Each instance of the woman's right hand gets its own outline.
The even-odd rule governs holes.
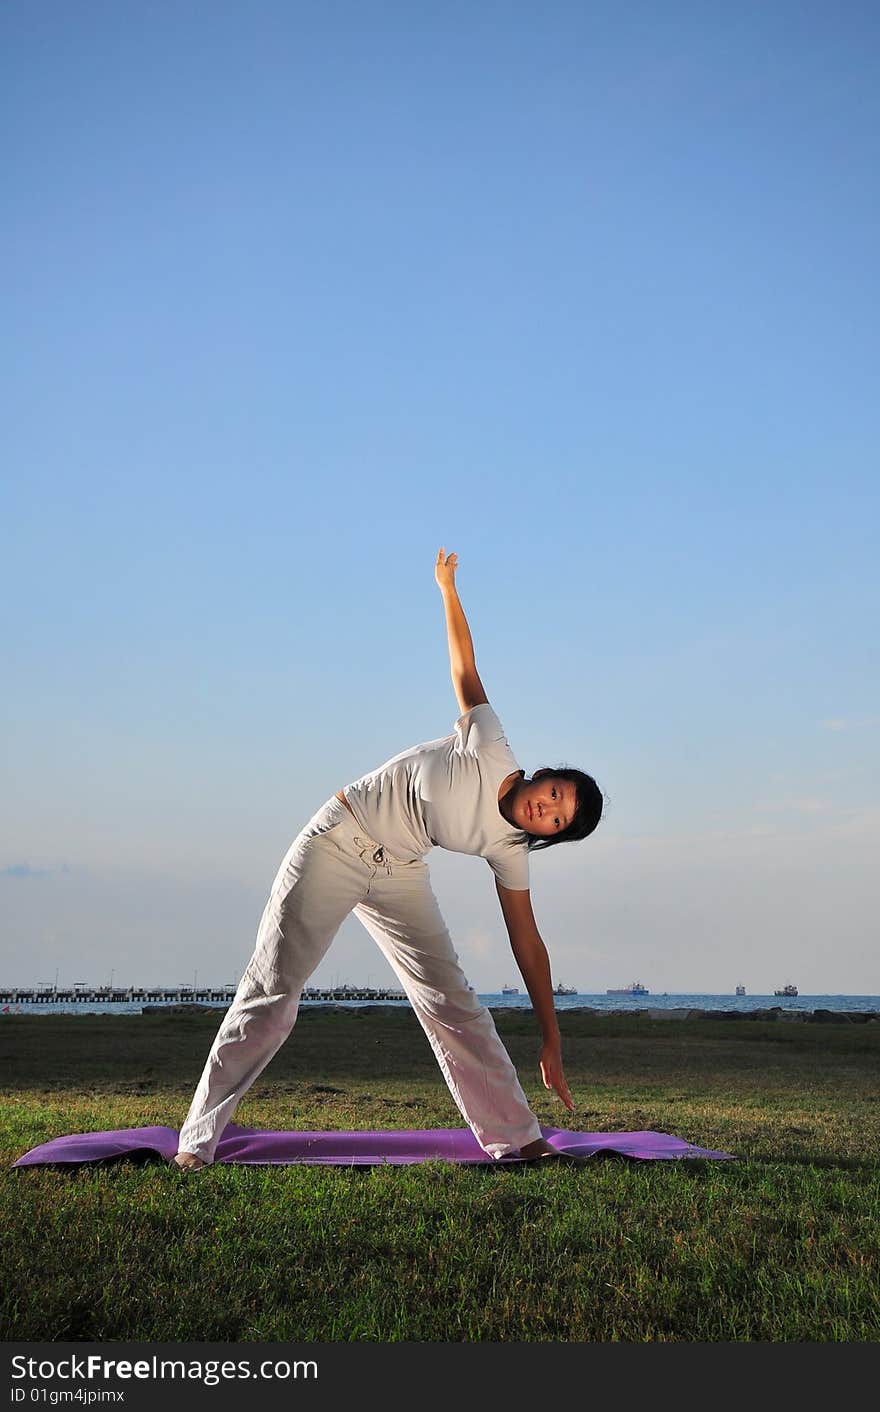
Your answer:
[[[440,547],[435,565],[435,579],[441,590],[447,587],[454,587],[455,580],[454,576],[458,563],[458,556],[453,552],[447,556],[443,547]]]

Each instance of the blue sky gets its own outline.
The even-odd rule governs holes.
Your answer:
[[[876,940],[880,714],[876,649],[879,15],[864,4],[494,4],[102,3],[5,5],[0,13],[4,266],[2,563],[5,757],[0,778],[0,958],[3,982],[141,983],[237,980],[249,958],[266,893],[292,837],[329,794],[409,745],[447,733],[457,715],[433,563],[440,544],[460,554],[458,581],[484,683],[523,769],[569,761],[595,774],[611,802],[593,840],[532,857],[532,901],[558,979],[595,991],[639,977],[654,990],[767,990],[793,979],[804,993],[880,992]],[[487,864],[434,850],[428,866],[464,966],[477,989],[496,989],[515,973]],[[350,918],[315,979],[391,980],[375,945]]]

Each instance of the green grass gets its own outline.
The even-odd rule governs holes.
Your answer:
[[[535,1022],[530,1014],[501,1010],[495,1020],[542,1123],[585,1130],[656,1129],[738,1155],[739,1162],[632,1163],[603,1161],[586,1168],[469,1169],[440,1162],[405,1168],[213,1167],[192,1178],[161,1162],[8,1170],[22,1152],[61,1133],[157,1124],[180,1127],[221,1013],[184,1016],[4,1016],[0,1027],[3,1266],[0,1336],[6,1340],[161,1341],[876,1341],[880,1332],[880,1025],[789,1025],[750,1021],[684,1021],[561,1013],[566,1070],[578,1110],[571,1116],[539,1084]],[[410,1011],[341,1012],[305,1009],[291,1038],[243,1101],[234,1121],[269,1128],[415,1128],[462,1125],[422,1033]]]

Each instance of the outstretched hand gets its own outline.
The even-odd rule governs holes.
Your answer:
[[[435,578],[438,585],[441,589],[454,586],[454,578],[458,563],[458,556],[453,551],[447,556],[443,547],[439,550],[435,566]]]
[[[545,1043],[541,1050],[540,1063],[542,1078],[545,1088],[556,1092],[569,1111],[574,1111],[574,1104],[564,1074],[562,1063],[561,1048],[558,1044],[550,1043]]]

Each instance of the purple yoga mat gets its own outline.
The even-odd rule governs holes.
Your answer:
[[[404,1165],[439,1158],[465,1164],[498,1164],[481,1149],[470,1129],[447,1130],[316,1132],[259,1130],[228,1123],[215,1153],[215,1163],[260,1165],[271,1164],[298,1164],[360,1166],[381,1164]],[[62,1164],[71,1165],[154,1152],[171,1163],[178,1149],[178,1130],[159,1126],[87,1133],[57,1137],[28,1151],[12,1165],[16,1167]],[[542,1126],[543,1137],[559,1151],[582,1157],[609,1154],[643,1160],[694,1159],[735,1160],[734,1155],[695,1146],[670,1134],[650,1132],[579,1133]],[[504,1164],[522,1163],[523,1158],[512,1156],[499,1159]]]

